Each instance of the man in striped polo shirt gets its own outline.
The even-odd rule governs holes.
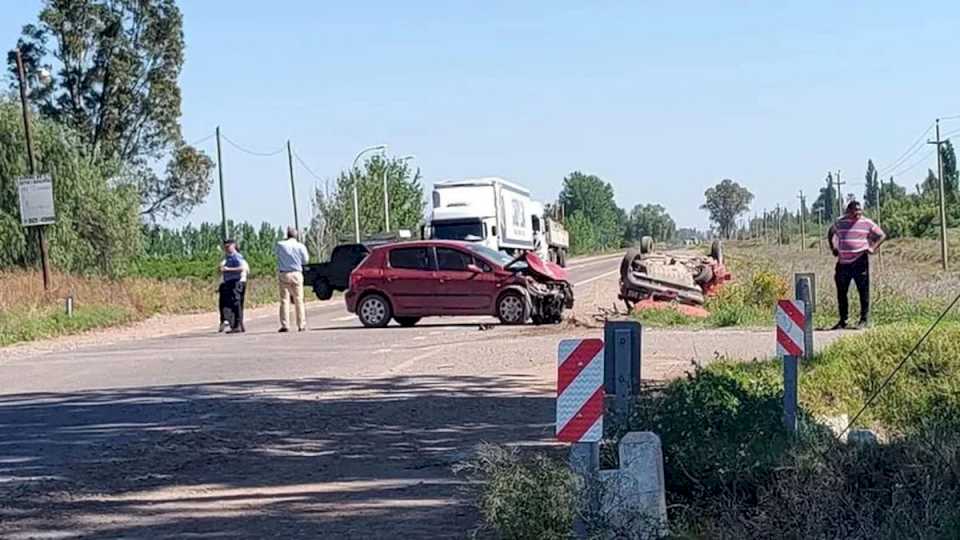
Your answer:
[[[847,206],[845,214],[830,227],[827,236],[828,241],[837,260],[835,279],[838,297],[839,322],[832,328],[835,330],[847,328],[847,321],[849,313],[848,293],[851,281],[855,281],[860,301],[860,320],[855,328],[862,329],[867,327],[869,319],[869,255],[874,253],[886,238],[884,231],[873,221],[864,217],[860,203],[852,200]]]

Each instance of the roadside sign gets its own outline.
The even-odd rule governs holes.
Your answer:
[[[571,443],[600,442],[603,433],[604,391],[604,342],[600,339],[561,340],[558,349],[558,364],[556,422],[556,435],[558,440]]]
[[[805,303],[798,300],[779,300],[777,304],[776,316],[777,352],[778,357],[791,356],[801,358],[805,356],[805,337],[804,330],[806,326]]]
[[[47,225],[55,223],[54,199],[53,194],[53,182],[50,174],[40,176],[30,176],[17,178],[21,222],[23,226],[32,226]]]

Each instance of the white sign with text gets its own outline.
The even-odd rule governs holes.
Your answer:
[[[49,225],[55,223],[55,217],[52,176],[48,175],[38,176],[21,177],[17,179],[19,198],[21,221],[22,225],[29,226]]]

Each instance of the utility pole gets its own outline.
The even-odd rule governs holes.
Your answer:
[[[776,210],[777,234],[777,245],[782,247],[782,215],[781,210],[778,204]]]
[[[767,243],[768,241],[767,215],[768,217],[767,209],[763,210],[762,226],[762,230],[763,242]]]
[[[801,242],[800,247],[801,251],[805,250],[805,200],[802,189],[799,193],[800,204],[799,219]]]
[[[292,149],[290,141],[287,141],[288,157],[289,171],[291,190],[292,200],[293,204],[294,224],[295,227],[298,232],[300,231],[298,213],[296,192],[294,174]]]
[[[25,139],[27,150],[28,163],[31,176],[36,176],[36,167],[30,125],[30,119],[29,106],[27,98],[27,82],[20,48],[15,48],[15,54],[24,128]],[[41,257],[42,275],[44,290],[50,290],[50,272],[47,241],[45,235],[45,225],[37,225],[36,227]]]
[[[838,211],[838,216],[842,216],[844,212],[843,203],[842,185],[846,185],[846,182],[841,182],[841,171],[838,169],[835,181],[834,181],[836,188],[837,193]]]
[[[822,232],[823,226],[822,220],[823,216],[823,207],[818,208],[818,254],[822,255],[823,253],[822,245],[823,241],[823,236]]]
[[[946,230],[947,227],[945,205],[945,195],[943,173],[941,150],[941,146],[943,142],[940,137],[939,117],[935,121],[936,127],[936,141],[927,141],[927,143],[936,145],[937,156],[940,214],[940,238],[941,248],[942,270],[947,271],[948,265]]]
[[[222,241],[228,239],[227,220],[225,210],[224,185],[223,174],[220,126],[216,126],[216,133],[217,155],[217,164],[219,180],[219,185],[221,212],[221,225]]]

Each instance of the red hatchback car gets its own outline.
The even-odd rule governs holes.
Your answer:
[[[563,309],[573,307],[573,294],[564,269],[555,264],[543,261],[531,253],[512,257],[478,244],[463,242],[434,240],[397,243],[375,248],[351,274],[349,289],[344,296],[348,311],[357,314],[362,324],[368,327],[385,327],[392,318],[402,326],[414,326],[423,316],[480,315],[496,316],[504,324],[522,324],[530,320],[539,324],[560,322]]]

